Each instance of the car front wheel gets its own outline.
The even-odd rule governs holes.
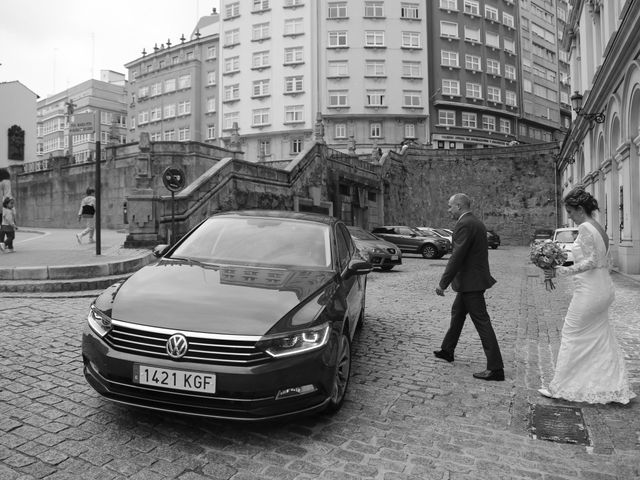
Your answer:
[[[420,253],[421,253],[422,257],[427,259],[431,259],[435,258],[437,254],[437,250],[433,245],[427,244],[422,249]]]
[[[342,332],[338,344],[338,348],[337,363],[335,369],[330,400],[327,406],[327,412],[332,413],[337,412],[341,407],[344,401],[350,377],[351,361],[351,345],[346,332]]]

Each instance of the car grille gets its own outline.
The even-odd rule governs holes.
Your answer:
[[[255,365],[268,361],[271,357],[263,351],[256,348],[257,337],[246,337],[226,335],[213,335],[189,332],[178,332],[186,336],[189,346],[187,352],[179,361],[185,361],[218,365]],[[113,320],[111,331],[103,338],[113,349],[132,354],[166,359],[170,358],[166,351],[166,342],[176,331],[142,326]]]
[[[391,254],[392,254],[392,255],[397,253],[395,248],[387,248],[387,252]]]

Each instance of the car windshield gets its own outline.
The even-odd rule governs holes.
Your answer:
[[[444,237],[448,237],[450,235],[446,230],[442,229],[434,228],[433,230],[439,235]]]
[[[348,227],[349,232],[355,239],[364,240],[375,240],[379,241],[380,239],[374,235],[362,229],[358,228],[354,228]]]
[[[222,217],[208,219],[182,243],[168,258],[192,259],[198,261],[217,264],[243,264],[275,266],[328,267],[331,259],[329,235],[329,226],[309,222],[285,219],[246,217]]]
[[[556,232],[555,240],[558,242],[563,243],[573,243],[575,239],[577,236],[577,231],[569,230],[565,231],[562,231]]]

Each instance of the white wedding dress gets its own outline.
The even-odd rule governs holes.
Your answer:
[[[554,376],[547,390],[542,393],[553,397],[577,402],[600,403],[616,402],[625,404],[636,395],[630,389],[623,353],[618,344],[613,327],[609,320],[609,308],[615,297],[614,287],[609,272],[611,264],[608,250],[604,240],[596,227],[587,221],[578,226],[579,234],[572,247],[574,258],[574,265],[567,267],[557,267],[556,274],[560,276],[572,276],[575,288],[564,322]]]

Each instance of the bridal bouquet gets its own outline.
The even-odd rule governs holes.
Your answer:
[[[553,268],[554,267],[563,265],[567,259],[567,254],[558,243],[551,240],[545,240],[545,241],[537,243],[531,246],[530,257],[532,263],[545,271],[545,287],[548,291],[556,288],[552,280],[552,278],[547,276],[547,272],[551,273]]]

